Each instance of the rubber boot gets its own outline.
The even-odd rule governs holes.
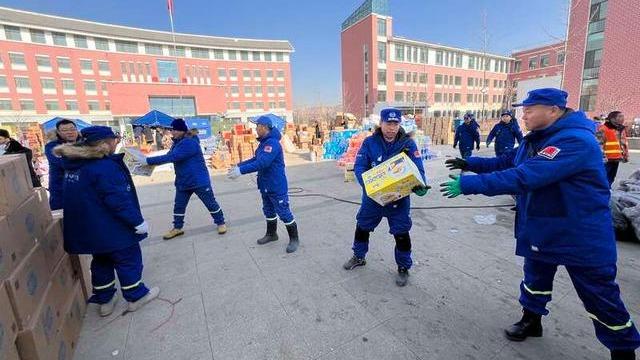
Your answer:
[[[265,236],[257,240],[257,244],[262,245],[266,244],[273,241],[277,241],[278,240],[277,229],[277,219],[275,220],[267,220],[267,230]]]
[[[541,322],[541,315],[536,314],[525,309],[523,309],[523,314],[522,319],[505,330],[505,334],[508,339],[512,341],[524,341],[528,337],[541,337],[543,333]]]
[[[286,226],[289,237],[289,243],[286,249],[287,254],[288,253],[292,253],[296,251],[298,247],[299,243],[299,240],[297,224],[298,223],[294,222]]]
[[[611,360],[634,360],[636,359],[635,352],[634,350],[611,350]]]

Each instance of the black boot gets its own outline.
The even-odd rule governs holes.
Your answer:
[[[541,322],[541,315],[536,314],[525,309],[523,309],[523,314],[522,319],[505,330],[505,334],[508,339],[512,341],[524,341],[528,337],[541,337],[543,333]]]
[[[275,220],[267,220],[267,228],[266,235],[263,237],[257,240],[258,245],[263,245],[273,241],[277,241],[278,240],[277,229],[277,219]]]
[[[408,269],[403,267],[398,267],[398,273],[396,278],[396,282],[397,286],[402,287],[406,285],[408,281],[409,275]]]
[[[296,251],[298,247],[299,243],[298,230],[296,222],[294,222],[286,226],[289,237],[289,243],[286,249],[287,254],[288,253],[292,253]]]
[[[634,350],[612,350],[611,353],[611,360],[634,360],[636,359],[635,352]]]

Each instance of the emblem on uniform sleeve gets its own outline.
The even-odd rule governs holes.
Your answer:
[[[264,148],[264,152],[269,153],[273,152],[272,151],[272,146],[265,146]]]
[[[561,150],[560,148],[552,146],[549,146],[538,152],[538,155],[548,159],[554,159]]]
[[[421,154],[419,150],[417,150],[414,152],[414,156],[417,158],[421,157]]]

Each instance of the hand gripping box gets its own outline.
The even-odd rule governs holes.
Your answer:
[[[367,196],[382,206],[387,205],[411,194],[413,188],[421,185],[425,185],[418,169],[414,162],[403,152],[385,161],[362,174],[362,178]]]

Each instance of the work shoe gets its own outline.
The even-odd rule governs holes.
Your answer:
[[[635,352],[636,351],[630,350],[611,350],[611,360],[634,360],[636,359]]]
[[[138,310],[145,305],[153,300],[158,297],[160,291],[159,287],[154,287],[150,289],[150,290],[146,295],[134,302],[129,302],[128,305],[128,311],[130,312],[134,312]]]
[[[273,241],[277,241],[278,240],[277,229],[277,220],[267,220],[267,230],[265,236],[257,240],[257,244],[262,245],[266,244]]]
[[[163,238],[165,240],[169,240],[175,238],[175,237],[180,236],[184,234],[184,230],[180,229],[173,228],[164,235]]]
[[[403,267],[398,267],[398,273],[396,277],[396,282],[397,286],[402,287],[403,287],[407,284],[409,275],[408,269]]]
[[[116,291],[113,296],[111,300],[109,302],[102,304],[100,304],[99,309],[99,315],[102,317],[106,317],[111,315],[112,314],[119,299],[118,293]]]
[[[357,267],[366,265],[366,260],[363,258],[359,258],[354,255],[342,266],[346,270],[352,270]]]
[[[227,232],[227,228],[226,224],[220,224],[222,225],[218,225],[217,228],[218,234],[220,234],[221,235],[226,233]]]
[[[296,251],[298,247],[299,243],[297,224],[294,222],[291,224],[286,226],[289,237],[289,243],[286,249],[286,253],[292,253]]]
[[[540,337],[543,335],[543,331],[541,323],[541,315],[536,314],[525,309],[524,308],[522,319],[505,330],[505,334],[507,338],[512,341],[524,341],[528,337]]]

